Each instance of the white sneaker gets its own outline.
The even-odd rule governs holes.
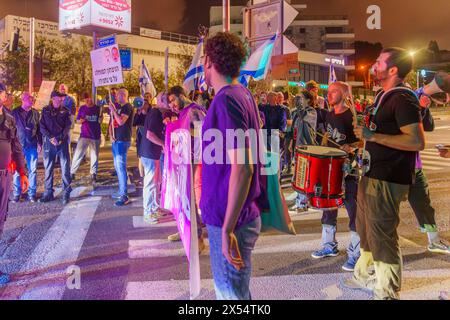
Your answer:
[[[144,214],[143,219],[145,223],[153,225],[158,223],[159,222],[157,214]]]
[[[447,245],[441,240],[441,241],[429,244],[427,248],[429,252],[435,253],[450,254],[450,247]]]

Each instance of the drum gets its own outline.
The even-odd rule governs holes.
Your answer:
[[[319,146],[302,146],[295,149],[295,170],[293,180],[293,188],[308,197],[310,206],[319,209],[335,209],[342,206],[344,193],[343,186],[343,180],[344,176],[343,167],[348,154],[345,151],[334,148]]]

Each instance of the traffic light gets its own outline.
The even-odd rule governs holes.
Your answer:
[[[42,58],[42,74],[44,79],[50,79],[51,75],[51,70],[50,65],[51,61],[45,58]]]
[[[42,58],[38,57],[35,57],[34,62],[34,87],[40,87],[41,83],[43,79],[42,66]]]
[[[14,52],[18,50],[18,47],[20,35],[20,30],[21,29],[17,28],[16,29],[11,35],[10,45],[9,50],[10,52]]]

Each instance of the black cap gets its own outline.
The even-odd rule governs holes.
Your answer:
[[[6,86],[2,83],[0,83],[0,92],[6,91]]]
[[[55,90],[55,92],[54,90],[51,94],[51,98],[58,97],[64,97],[66,96],[62,94]]]

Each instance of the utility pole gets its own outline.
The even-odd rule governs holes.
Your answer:
[[[230,30],[230,0],[223,0],[223,32],[229,32]]]
[[[28,89],[30,94],[32,94],[34,90],[34,61],[35,41],[35,18],[30,18],[30,36],[29,57],[29,87]]]
[[[94,81],[92,81],[92,98],[95,105],[97,102],[97,90],[95,86]],[[93,31],[93,50],[96,50],[97,48],[97,35],[96,31]],[[111,100],[111,97],[110,98]]]

